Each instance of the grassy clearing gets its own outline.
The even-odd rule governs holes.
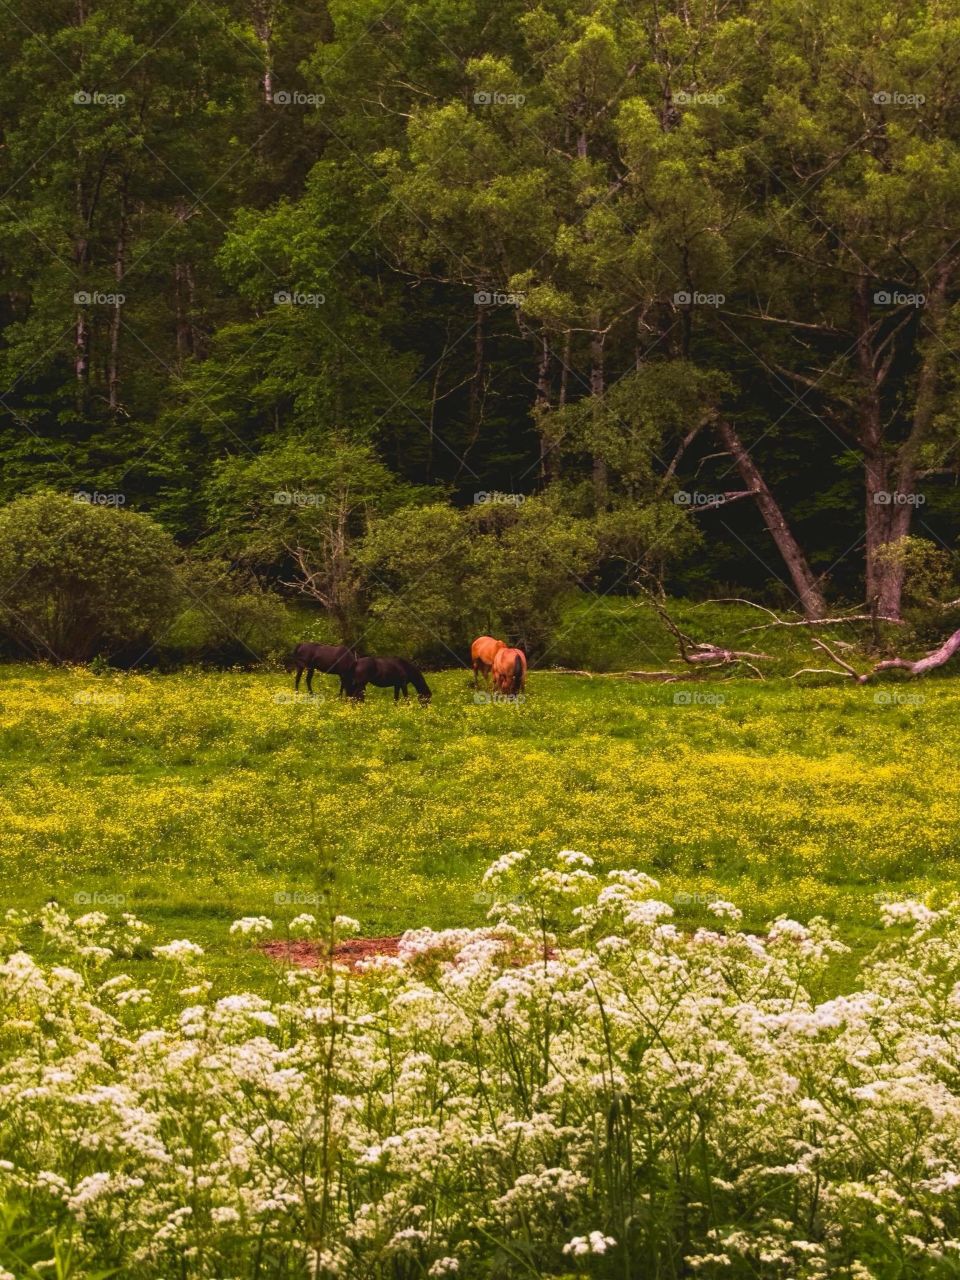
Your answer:
[[[466,672],[432,674],[433,706],[394,705],[389,692],[371,693],[365,706],[337,704],[334,681],[317,678],[315,702],[293,702],[287,675],[230,672],[92,677],[89,672],[10,666],[0,669],[0,815],[7,902],[32,908],[53,897],[72,910],[124,905],[170,935],[222,946],[227,922],[243,914],[282,920],[308,909],[334,866],[340,903],[371,934],[481,922],[486,908],[478,879],[490,859],[511,848],[583,848],[603,867],[638,867],[656,875],[685,925],[705,922],[704,903],[717,894],[738,902],[752,928],[783,912],[804,919],[823,911],[854,938],[875,921],[877,898],[908,891],[935,896],[954,891],[960,870],[960,685],[947,679],[884,687],[884,692],[921,701],[877,703],[877,689],[736,681],[692,689],[534,672],[522,706],[476,704]]]

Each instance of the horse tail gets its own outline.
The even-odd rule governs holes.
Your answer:
[[[513,688],[514,693],[518,693],[521,689],[523,676],[523,662],[519,653],[515,656],[514,665]]]

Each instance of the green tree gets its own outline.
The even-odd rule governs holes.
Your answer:
[[[148,646],[173,616],[179,597],[176,568],[177,551],[169,534],[146,516],[49,492],[40,492],[20,498],[0,509],[0,629],[7,638],[36,657],[62,661],[84,661],[134,645]]]
[[[207,545],[268,580],[279,581],[330,613],[346,643],[353,641],[359,633],[366,607],[365,582],[357,556],[358,547],[374,516],[391,512],[418,493],[413,487],[404,484],[377,458],[370,446],[334,436],[312,448],[289,438],[256,455],[236,454],[218,463],[207,489],[207,507],[212,530]]]

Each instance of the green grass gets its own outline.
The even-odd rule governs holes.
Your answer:
[[[477,704],[466,672],[432,674],[433,705],[394,705],[389,691],[370,691],[364,706],[337,704],[334,681],[317,677],[318,701],[294,704],[286,674],[237,672],[95,677],[82,670],[0,666],[0,795],[5,903],[33,907],[53,897],[72,910],[125,907],[154,924],[160,937],[183,936],[223,949],[227,922],[243,914],[282,920],[308,909],[333,867],[341,909],[358,918],[367,934],[393,933],[415,925],[480,924],[485,914],[479,879],[487,863],[509,848],[584,849],[604,867],[635,866],[657,875],[684,926],[710,921],[703,904],[715,894],[736,900],[756,929],[777,914],[827,914],[855,941],[871,938],[878,898],[908,891],[944,897],[955,890],[960,872],[960,685],[947,678],[881,686],[884,692],[922,698],[920,702],[877,704],[878,687],[739,680],[696,687],[696,694],[723,702],[675,703],[691,686],[651,685],[534,671],[522,706]]]

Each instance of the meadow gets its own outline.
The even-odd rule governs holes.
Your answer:
[[[483,923],[489,902],[479,878],[490,860],[512,849],[588,851],[600,868],[633,867],[656,876],[680,923],[703,923],[705,904],[718,896],[736,901],[755,930],[782,913],[805,921],[819,912],[836,922],[847,940],[871,939],[879,901],[909,893],[937,901],[954,892],[960,870],[960,687],[949,678],[871,686],[744,680],[692,685],[655,685],[534,670],[524,702],[503,704],[476,697],[465,671],[430,673],[433,705],[394,704],[389,691],[371,691],[364,706],[337,701],[335,681],[317,676],[314,699],[294,698],[291,678],[281,671],[93,675],[87,668],[0,667],[0,805],[6,902],[32,910],[52,898],[70,910],[133,911],[164,937],[186,936],[220,949],[231,919],[265,915],[278,925],[315,905],[327,891],[369,936]]]
[[[886,1280],[955,1274],[960,1165],[960,846],[960,684],[949,678],[859,686],[826,677],[785,678],[805,657],[805,638],[782,637],[770,678],[656,684],[549,669],[533,670],[523,700],[496,700],[463,670],[430,671],[431,705],[370,689],[364,704],[336,698],[336,680],[316,676],[311,698],[281,669],[123,673],[91,667],[0,666],[0,813],[7,909],[0,920],[0,1280],[218,1279],[467,1280],[619,1280],[625,1276]],[[351,966],[326,960],[338,940],[403,933],[397,952]],[[263,951],[262,940],[296,939],[319,963],[305,969]],[[669,664],[670,647],[652,633],[643,666]],[[606,617],[597,650],[624,644],[620,622]]]

